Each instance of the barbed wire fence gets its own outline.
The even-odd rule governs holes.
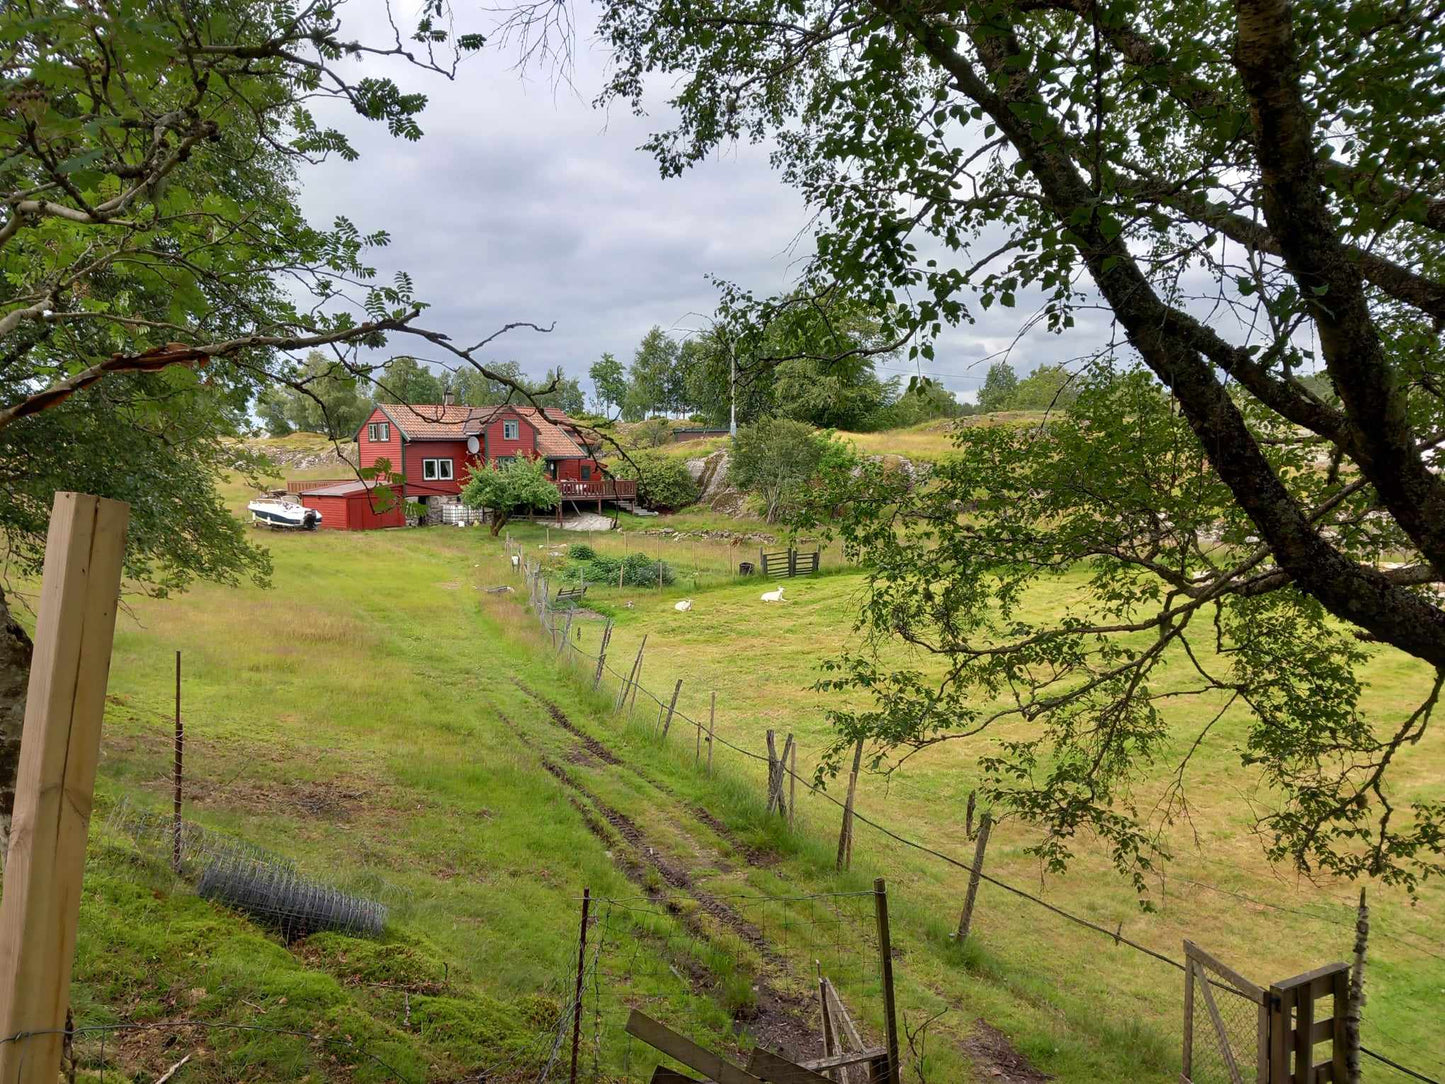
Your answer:
[[[609,651],[613,623],[602,614],[582,613],[581,598],[563,589],[560,598],[554,595],[547,569],[518,543],[508,538],[504,547],[514,570],[526,584],[527,601],[558,663],[566,666],[593,692],[604,692],[612,682],[617,686],[612,709],[633,722],[641,700],[644,720],[656,709],[656,720],[649,722],[651,733],[665,741],[673,728],[695,734],[694,767],[713,774],[715,752],[721,749],[764,768],[768,808],[793,828],[797,822],[796,789],[836,807],[844,823],[838,850],[841,869],[846,855],[851,861],[853,822],[863,824],[905,850],[921,854],[1041,908],[1070,923],[1109,939],[1117,947],[1129,949],[1180,972],[1187,972],[1187,963],[1122,934],[1122,920],[1112,929],[1047,901],[984,870],[982,847],[971,861],[960,859],[932,845],[909,838],[857,809],[852,789],[843,801],[796,770],[797,747],[791,734],[787,735],[780,755],[774,748],[774,732],[767,732],[768,750],[754,751],[716,731],[716,695],[707,721],[694,718],[678,707],[680,680],[666,694],[658,695],[642,683],[646,636],[626,671],[614,666]],[[1363,1044],[1360,1052],[1371,1061],[1371,1080],[1408,1079],[1440,1084],[1440,1079]],[[596,653],[585,650],[579,641],[584,626],[602,624]],[[1413,938],[1395,938],[1438,957],[1445,946],[1419,946]],[[1411,1047],[1412,1054],[1421,1061],[1439,1061],[1439,1054]],[[889,866],[890,880],[907,871],[901,862]],[[1309,916],[1337,925],[1347,925],[1318,915]],[[1219,893],[1228,891],[1196,882]]]

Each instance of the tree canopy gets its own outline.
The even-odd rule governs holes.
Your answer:
[[[504,465],[493,464],[482,468],[470,468],[468,480],[461,491],[462,504],[470,508],[484,508],[491,512],[491,534],[495,537],[514,514],[528,508],[553,508],[560,499],[558,487],[547,477],[544,460],[518,456]]]
[[[1391,770],[1428,731],[1439,686],[1397,717],[1363,715],[1353,690],[1363,644],[1390,644],[1440,673],[1445,664],[1445,615],[1432,588],[1445,580],[1445,481],[1430,467],[1445,424],[1440,328],[1445,321],[1445,65],[1445,24],[1415,5],[1267,0],[1013,0],[952,4],[802,0],[641,5],[608,0],[600,25],[617,61],[606,99],[636,104],[655,73],[677,79],[669,125],[647,141],[666,175],[680,173],[730,139],[774,140],[776,165],[816,212],[815,250],[789,299],[758,299],[737,287],[724,299],[729,319],[757,323],[790,301],[842,290],[881,314],[880,338],[928,361],[943,327],[1030,297],[1028,325],[1059,333],[1085,382],[1074,423],[965,438],[1053,491],[960,465],[911,500],[926,502],[897,544],[861,512],[853,542],[868,562],[903,561],[896,584],[880,574],[862,620],[875,633],[895,625],[942,649],[962,681],[976,676],[1017,697],[1025,723],[1060,742],[1058,768],[1046,767],[1032,739],[984,760],[1015,810],[1047,827],[1044,851],[1061,860],[1072,832],[1089,826],[1113,841],[1127,869],[1146,848],[1123,781],[1146,764],[1159,727],[1142,674],[1157,653],[1181,645],[1180,622],[1208,611],[1258,726],[1240,756],[1278,786],[1268,820],[1272,850],[1303,867],[1408,879],[1438,870],[1445,808],[1391,791]],[[1016,602],[1016,581],[1088,559],[1090,617],[1060,616],[1036,628],[989,624]],[[888,729],[911,703],[915,727],[950,719],[900,677],[861,724],[886,744],[918,735]],[[1072,336],[1080,306],[1108,315],[1107,338]],[[1104,631],[1122,623],[1155,635],[1159,648],[1121,643]],[[1064,449],[1094,466],[1090,484],[1066,484]],[[1324,370],[1336,397],[1326,400],[1302,377]],[[921,555],[937,541],[948,560],[924,573]],[[977,499],[983,513],[964,529],[955,510]],[[1195,491],[1216,525],[1178,504]],[[1018,508],[988,496],[995,480]],[[888,507],[855,494],[855,510]]]
[[[9,553],[6,576],[30,574],[43,550],[44,512],[57,489],[80,489],[132,503],[125,570],[129,587],[159,592],[182,587],[194,577],[266,579],[266,554],[250,546],[216,494],[215,481],[231,469],[254,474],[253,459],[224,440],[248,429],[247,407],[262,389],[282,384],[321,408],[348,376],[365,382],[387,361],[388,336],[400,336],[469,367],[495,335],[465,347],[418,322],[424,307],[404,272],[383,278],[370,261],[390,237],[339,218],[325,227],[308,222],[297,205],[298,171],[328,156],[358,157],[344,131],[318,123],[310,107],[321,99],[346,103],[363,122],[382,122],[397,138],[416,140],[425,99],[368,64],[386,56],[434,77],[450,77],[459,55],[481,47],[479,35],[454,35],[444,6],[427,0],[410,26],[397,20],[379,41],[348,33],[335,5],[269,6],[222,0],[204,6],[167,0],[97,5],[38,0],[0,13],[6,46],[0,58],[0,375],[0,525]],[[18,739],[29,647],[0,594],[0,835],[7,827],[12,741]],[[308,354],[324,350],[328,367],[322,380]]]

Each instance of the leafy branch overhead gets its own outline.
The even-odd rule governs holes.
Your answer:
[[[1435,692],[1395,717],[1364,708],[1359,675],[1364,654],[1388,645],[1437,675],[1445,665],[1445,484],[1432,466],[1445,425],[1440,329],[1445,322],[1445,68],[1445,26],[1416,5],[1268,0],[1003,0],[991,3],[882,0],[638,5],[609,0],[600,24],[617,62],[603,100],[638,105],[655,72],[677,78],[671,124],[647,142],[665,174],[679,174],[732,139],[772,140],[776,167],[816,211],[815,248],[798,288],[778,300],[725,290],[726,316],[755,324],[823,297],[846,296],[879,316],[877,343],[926,363],[942,330],[991,309],[1029,308],[1021,327],[1058,333],[1061,358],[1077,358],[1067,384],[1045,369],[1029,394],[1052,387],[1052,419],[1041,428],[964,430],[960,458],[917,490],[874,466],[828,493],[849,544],[871,570],[862,626],[878,643],[901,636],[934,665],[911,670],[867,653],[842,658],[833,687],[874,692],[875,710],[840,716],[840,749],[861,733],[886,751],[1004,727],[983,762],[995,800],[1043,827],[1040,853],[1060,864],[1083,829],[1109,840],[1121,870],[1151,869],[1159,824],[1187,811],[1187,758],[1165,737],[1168,698],[1198,694],[1224,714],[1191,741],[1234,740],[1263,787],[1256,799],[1271,852],[1305,869],[1413,881],[1440,870],[1445,810],[1399,782],[1401,764],[1429,732]],[[1027,590],[1043,575],[1074,577],[1078,604],[1064,616],[1028,616]],[[1167,756],[1177,784],[1145,809],[1136,786]],[[1096,327],[1086,348],[1069,348],[1081,311]],[[1098,309],[1112,322],[1099,349]]]

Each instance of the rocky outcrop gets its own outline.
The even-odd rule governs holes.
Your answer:
[[[730,458],[727,449],[720,449],[704,458],[688,460],[686,466],[699,488],[699,502],[716,511],[729,515],[739,516],[746,512],[746,495],[728,483],[728,469]]]

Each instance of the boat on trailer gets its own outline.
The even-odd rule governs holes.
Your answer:
[[[274,528],[315,530],[323,518],[319,511],[299,504],[272,498],[260,498],[250,502],[247,507],[252,516],[252,525],[262,525]]]

